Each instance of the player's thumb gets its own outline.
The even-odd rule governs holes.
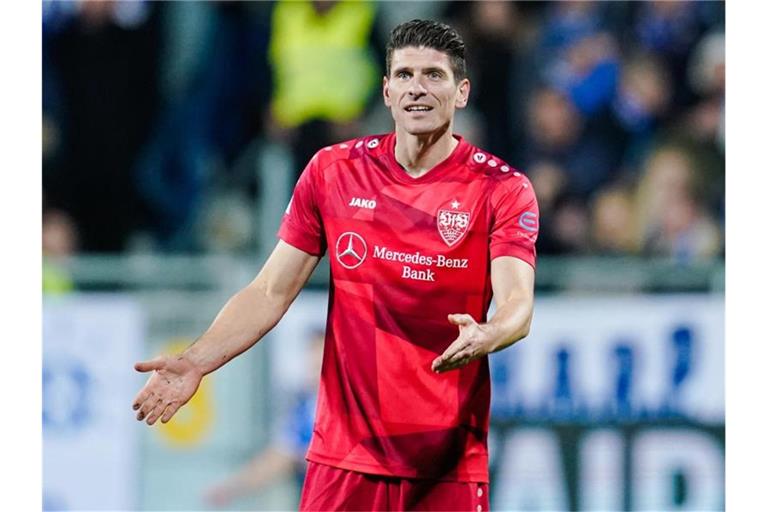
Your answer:
[[[146,372],[161,369],[164,365],[164,359],[162,355],[148,361],[144,361],[135,363],[134,367],[136,371],[142,372]]]
[[[449,314],[448,319],[451,324],[459,326],[465,326],[474,323],[474,319],[468,314]]]

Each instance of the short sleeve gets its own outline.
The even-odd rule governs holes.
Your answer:
[[[318,183],[319,171],[316,164],[317,156],[311,160],[302,173],[296,185],[292,196],[285,213],[277,236],[288,244],[314,256],[321,256],[325,253],[326,245],[320,208],[320,200]]]
[[[535,243],[538,235],[539,225],[539,212],[537,200],[532,186],[528,179],[522,175],[517,179],[511,179],[500,182],[491,195],[491,206],[493,210],[493,219],[490,236],[490,256],[491,260],[501,256],[511,256],[523,260],[535,268],[536,260],[536,254]]]

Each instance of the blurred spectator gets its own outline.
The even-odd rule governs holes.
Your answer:
[[[634,54],[623,65],[617,94],[609,106],[594,122],[593,127],[605,143],[614,146],[622,157],[616,162],[633,175],[654,144],[660,124],[665,120],[671,97],[671,89],[670,80],[665,68],[659,60],[650,54]]]
[[[541,161],[548,161],[556,164],[562,172],[568,194],[582,200],[587,199],[590,194],[609,180],[617,168],[621,155],[614,146],[607,144],[598,133],[586,129],[586,121],[566,96],[552,88],[541,88],[534,91],[530,103],[527,122],[528,137],[523,158],[523,169],[529,169]]]
[[[580,113],[588,118],[600,110],[614,95],[618,78],[619,65],[617,47],[612,35],[607,31],[603,4],[596,2],[580,2],[557,2],[551,5],[543,25],[541,37],[541,78],[546,84],[559,90],[568,96]]]
[[[524,115],[523,96],[531,80],[523,55],[524,21],[521,17],[517,3],[502,1],[487,1],[483,2],[458,2],[448,4],[447,16],[464,38],[467,48],[467,58],[472,85],[470,108],[479,112],[483,128],[481,134],[482,146],[506,161],[515,162],[518,150],[522,144],[522,125],[518,122]]]
[[[572,1],[570,2],[552,2],[547,4],[545,17],[541,22],[539,49],[538,53],[544,63],[548,64],[558,59],[561,54],[576,41],[590,35],[597,33],[601,27],[600,3],[592,1]]]
[[[287,1],[281,0],[275,6],[272,18],[269,56],[274,76],[274,86],[271,102],[271,135],[278,139],[288,140],[293,148],[297,176],[319,147],[357,136],[361,131],[357,123],[380,83],[380,74],[371,46],[376,10],[375,4],[368,2],[314,0]]]
[[[537,242],[537,250],[543,254],[556,254],[564,252],[565,248],[561,245],[555,234],[553,223],[557,207],[561,204],[565,194],[566,180],[566,175],[562,168],[555,163],[547,161],[539,161],[528,168],[527,173],[536,191],[540,214],[540,230]]]
[[[63,211],[48,208],[43,214],[42,220],[43,292],[47,294],[60,294],[72,291],[74,287],[72,279],[66,269],[66,260],[77,251],[78,243],[78,235],[76,227],[71,218]]]
[[[585,201],[568,193],[566,172],[555,162],[543,160],[536,163],[529,168],[528,174],[537,193],[540,213],[540,233],[537,242],[537,250],[542,254],[555,255],[588,250],[589,240],[589,215]]]
[[[176,71],[176,76],[166,78],[167,88],[162,114],[157,121],[150,140],[142,149],[136,169],[139,190],[148,210],[150,229],[159,249],[177,251],[200,250],[202,243],[198,236],[201,211],[205,197],[214,197],[210,189],[226,181],[227,172],[249,143],[262,132],[270,82],[270,75],[266,57],[269,10],[264,5],[233,2],[221,2],[214,4],[163,4],[165,14],[172,17],[200,34],[208,34],[204,43],[199,43],[202,59],[170,68]],[[167,61],[184,54],[183,33],[168,28],[166,35]],[[252,175],[236,185],[247,189],[254,197],[256,184]],[[188,19],[176,12],[183,7],[185,11],[196,9],[203,12]]]
[[[204,66],[195,78],[197,87],[191,103],[204,102],[209,124],[205,128],[206,142],[211,145],[228,168],[253,138],[261,136],[265,127],[264,119],[269,110],[269,94],[272,87],[272,75],[267,55],[270,39],[270,19],[273,8],[269,3],[231,2],[215,2],[212,13],[215,23]]]
[[[582,128],[583,120],[567,98],[555,90],[542,88],[533,93],[528,114],[528,131],[532,141],[542,151],[557,153],[563,148],[567,149],[575,145]]]
[[[43,186],[50,203],[72,215],[80,230],[82,249],[89,251],[119,251],[125,248],[126,240],[143,218],[143,210],[137,194],[133,166],[139,149],[147,137],[157,104],[157,59],[158,35],[153,3],[81,1],[68,8],[53,9],[44,28],[45,63],[43,80],[56,90],[48,90],[49,112],[55,112],[47,132],[60,141],[58,165],[46,169]]]
[[[702,176],[697,176],[695,164],[691,153],[675,146],[663,146],[655,151],[648,159],[644,167],[638,190],[638,201],[639,207],[638,218],[640,225],[643,249],[647,254],[667,257],[683,263],[710,259],[720,255],[722,243],[720,230],[711,214],[706,209],[702,191]]]
[[[636,222],[634,198],[632,191],[627,187],[616,186],[599,191],[592,203],[591,238],[594,252],[601,255],[619,255],[634,254],[638,252],[639,244]]]
[[[701,141],[714,143],[723,155],[725,150],[725,34],[719,30],[705,35],[694,49],[688,70],[688,78],[692,88],[702,98],[688,115],[688,130]]]
[[[528,175],[533,184],[536,191],[539,206],[542,217],[548,214],[554,209],[556,204],[564,195],[566,183],[566,176],[564,171],[555,163],[544,161],[540,161],[528,169]]]
[[[688,77],[693,89],[702,97],[719,96],[725,93],[725,33],[718,30],[704,36],[694,49],[688,71]]]
[[[694,95],[690,88],[686,79],[688,64],[692,49],[709,24],[719,23],[720,19],[724,20],[723,2],[666,1],[654,0],[656,1],[634,3],[635,13],[633,21],[631,44],[659,56],[672,76],[673,94],[673,105],[677,108],[685,109],[694,101]]]
[[[323,330],[317,329],[312,334],[305,347],[306,374],[301,388],[295,392],[289,409],[275,422],[276,428],[269,445],[232,475],[211,487],[205,493],[205,501],[210,505],[216,507],[225,507],[231,505],[234,501],[249,495],[255,494],[274,482],[290,477],[296,485],[296,497],[301,489],[306,468],[305,456],[311,439],[314,423],[318,387],[322,365],[325,336]]]
[[[551,236],[554,241],[553,253],[587,253],[590,247],[589,236],[589,212],[587,206],[583,200],[570,197],[566,197],[558,204],[550,224]]]
[[[561,59],[555,62],[547,77],[550,84],[566,94],[583,115],[592,116],[597,112],[613,98],[618,80],[619,66],[615,44],[609,33],[602,32],[585,36],[575,41],[567,50]]]

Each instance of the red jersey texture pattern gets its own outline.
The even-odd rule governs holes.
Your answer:
[[[531,184],[523,174],[456,135],[459,143],[449,157],[418,179],[407,174],[394,158],[395,134],[361,138],[321,149],[311,160],[298,181],[278,234],[286,243],[318,257],[328,252],[331,270],[328,322],[314,433],[306,458],[311,461],[364,473],[452,481],[488,482],[487,436],[489,421],[490,383],[487,356],[458,369],[440,374],[431,371],[431,363],[458,336],[458,328],[447,321],[448,313],[469,313],[477,322],[484,322],[491,298],[490,261],[499,256],[514,256],[535,267],[535,242],[538,230],[538,207]]]

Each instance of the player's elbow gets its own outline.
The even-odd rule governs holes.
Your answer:
[[[287,289],[280,284],[268,279],[263,276],[259,276],[247,287],[258,299],[261,306],[270,309],[275,309],[281,312],[281,316],[291,303],[293,298]]]
[[[518,333],[518,340],[521,340],[527,337],[530,332],[530,329],[531,325],[530,320],[524,324],[521,328]]]
[[[521,340],[527,337],[530,332],[532,321],[532,310],[527,316],[522,324],[518,333],[519,335],[518,340]]]

